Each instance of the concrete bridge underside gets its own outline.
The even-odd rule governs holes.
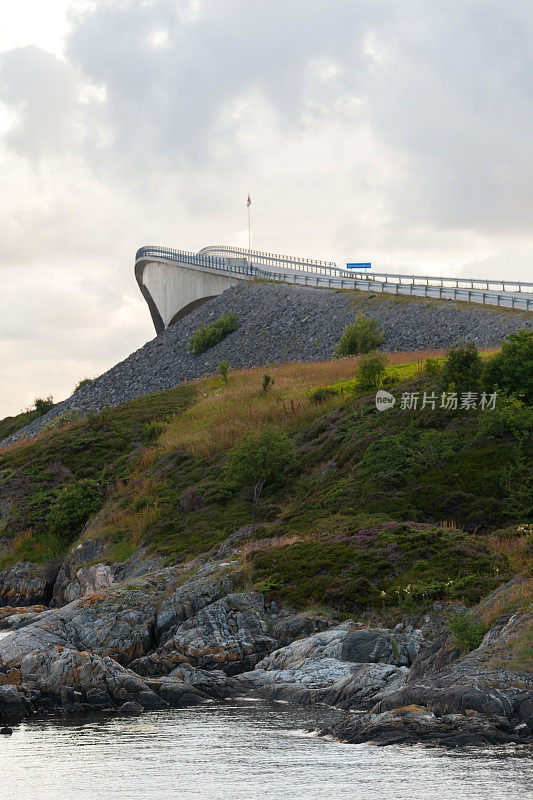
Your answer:
[[[211,298],[220,294],[227,289],[242,282],[237,276],[215,270],[204,266],[200,269],[193,264],[178,261],[173,263],[168,261],[150,258],[136,262],[135,274],[141,291],[148,305],[156,330],[158,334],[185,316]]]

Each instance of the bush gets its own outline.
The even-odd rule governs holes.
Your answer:
[[[363,390],[377,389],[381,383],[386,370],[387,360],[385,356],[375,354],[363,356],[358,366],[356,376],[358,381],[359,387]]]
[[[197,355],[202,353],[220,342],[228,334],[238,329],[239,325],[239,318],[237,314],[230,312],[207,326],[202,325],[191,337],[189,341],[189,350]]]
[[[274,383],[274,380],[270,375],[266,374],[263,376],[262,387],[262,392],[265,394],[269,391],[271,387]]]
[[[71,409],[58,415],[45,424],[42,428],[43,431],[48,430],[57,430],[64,426],[73,424],[83,418],[82,412],[76,409]]]
[[[225,468],[226,477],[235,488],[253,487],[253,499],[255,503],[266,485],[279,485],[286,480],[286,471],[294,464],[295,456],[292,440],[282,431],[271,426],[256,436],[252,435],[245,437],[242,441],[232,452]]]
[[[219,363],[218,368],[219,373],[224,383],[228,383],[228,375],[230,366],[229,361],[226,360]]]
[[[515,397],[499,396],[493,410],[485,410],[480,417],[478,432],[481,437],[500,438],[510,435],[517,439],[530,433],[533,427],[533,408],[527,406]]]
[[[320,387],[310,392],[309,397],[310,402],[315,405],[320,405],[325,402],[332,397],[337,395],[336,390],[331,387]]]
[[[440,362],[437,358],[427,358],[424,363],[424,374],[428,377],[434,379],[438,379],[441,373],[442,369]]]
[[[485,389],[492,390],[498,389],[506,393],[520,396],[528,403],[533,403],[533,332],[520,329],[517,333],[509,335],[502,345],[501,351],[485,364],[482,381]]]
[[[447,627],[449,632],[460,646],[461,646],[468,652],[477,648],[480,644],[486,632],[484,625],[480,622],[476,621],[467,611],[460,613],[455,613],[450,616]]]
[[[525,440],[522,440],[520,445],[516,449],[515,454],[510,464],[503,473],[500,482],[504,495],[503,510],[510,518],[523,519],[530,516],[533,512],[533,476],[531,466],[531,454],[526,452]]]
[[[368,353],[380,347],[384,341],[384,335],[381,330],[377,319],[360,316],[352,324],[347,326],[343,335],[335,352],[337,357]]]
[[[451,348],[448,352],[445,358],[441,374],[441,383],[444,390],[452,389],[458,392],[469,391],[475,392],[479,387],[482,371],[482,362],[479,353],[475,344],[471,343],[464,343]]]
[[[143,437],[145,442],[149,444],[155,443],[159,438],[165,427],[165,424],[162,422],[154,419],[148,422],[144,423],[143,428]]]
[[[54,402],[52,396],[48,396],[47,398],[36,398],[34,402],[34,408],[37,413],[42,416],[52,409],[54,408]]]
[[[455,454],[455,450],[450,435],[444,432],[434,429],[429,429],[421,433],[417,441],[413,444],[414,449],[411,460],[412,465],[415,469],[426,468],[432,469],[436,468],[445,461]]]
[[[49,532],[66,543],[72,542],[81,531],[91,514],[95,513],[101,506],[103,494],[101,484],[94,480],[84,479],[68,485],[59,490],[48,514],[46,520]]]
[[[389,436],[383,436],[370,444],[366,450],[358,466],[365,477],[375,477],[381,474],[392,472],[402,472],[409,466],[411,457],[410,448],[410,438],[404,434],[394,434]]]

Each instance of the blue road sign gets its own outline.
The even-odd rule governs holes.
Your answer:
[[[357,269],[355,270],[364,269],[370,269],[371,267],[371,263],[347,263],[346,266],[347,269]]]

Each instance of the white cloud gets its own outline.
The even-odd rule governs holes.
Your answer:
[[[5,375],[0,392],[0,412],[16,411],[30,393],[66,393],[82,372],[96,373],[139,345],[150,335],[149,317],[133,283],[133,256],[139,244],[158,243],[196,249],[208,243],[242,240],[246,222],[245,197],[252,190],[255,246],[316,257],[369,259],[383,269],[529,277],[533,246],[530,224],[533,202],[531,131],[533,120],[532,50],[533,8],[524,0],[503,4],[497,0],[439,0],[430,4],[415,0],[290,0],[95,0],[83,4],[50,0],[50,23],[24,35],[17,21],[12,38],[0,42],[0,163],[4,180],[0,197],[0,272],[9,291],[0,340]]]

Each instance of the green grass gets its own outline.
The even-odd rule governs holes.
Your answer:
[[[40,414],[35,410],[28,410],[13,416],[9,416],[1,420],[0,421],[0,441],[12,435],[40,417]]]
[[[97,479],[109,489],[130,472],[134,456],[151,441],[153,421],[167,419],[185,408],[195,397],[195,389],[191,386],[184,386],[167,392],[144,397],[73,423],[62,430],[46,432],[41,438],[0,451],[0,497],[9,508],[8,516],[3,521],[3,535],[12,538],[14,543],[9,553],[3,555],[0,564],[6,565],[22,558],[39,561],[45,561],[63,551],[65,547],[48,532],[46,518],[58,491],[64,486],[82,478]]]
[[[325,606],[341,614],[367,611],[413,613],[441,599],[472,604],[517,572],[508,555],[490,547],[492,533],[518,522],[507,515],[501,476],[516,459],[517,444],[510,435],[485,439],[477,432],[481,412],[430,410],[403,412],[397,408],[380,414],[374,407],[374,393],[361,393],[353,379],[354,361],[342,360],[321,365],[285,365],[269,369],[275,380],[272,392],[261,393],[261,375],[254,371],[231,372],[227,386],[215,378],[144,398],[46,435],[43,439],[0,454],[0,492],[13,503],[2,532],[12,543],[3,564],[22,558],[41,562],[58,554],[58,543],[51,539],[43,521],[59,487],[81,478],[99,478],[108,488],[107,500],[87,535],[107,541],[106,560],[124,560],[143,544],[175,565],[207,553],[244,525],[258,524],[241,549],[242,583],[299,608]],[[293,439],[296,457],[285,484],[266,486],[256,503],[251,501],[251,486],[236,487],[225,466],[243,434],[260,430],[276,424]],[[429,389],[429,379],[419,375],[419,358],[389,367],[395,392]],[[307,397],[322,382],[340,389],[319,408]]]

